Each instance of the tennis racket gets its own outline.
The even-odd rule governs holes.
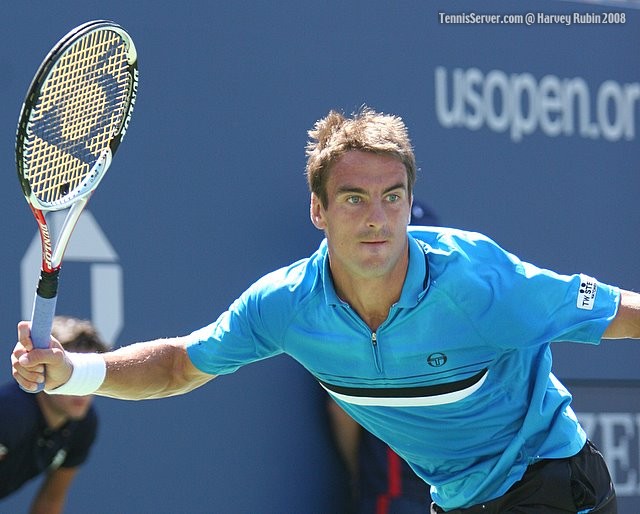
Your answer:
[[[122,27],[109,21],[95,20],[75,28],[57,43],[40,66],[31,84],[21,109],[16,136],[16,165],[21,188],[38,224],[42,249],[42,265],[31,316],[31,337],[36,348],[48,348],[56,304],[59,275],[64,253],[77,221],[93,192],[104,176],[128,128],[136,98],[138,77],[136,49],[130,37]],[[68,210],[55,242],[47,223],[46,212]]]

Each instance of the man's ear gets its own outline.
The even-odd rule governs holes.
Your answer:
[[[320,200],[316,194],[312,192],[310,203],[310,217],[312,222],[314,226],[320,230],[324,230],[326,227],[323,214],[324,213],[324,209]]]

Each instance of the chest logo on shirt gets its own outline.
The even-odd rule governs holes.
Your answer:
[[[445,354],[439,352],[431,354],[427,358],[427,362],[430,366],[435,367],[440,367],[447,363],[447,358]]]
[[[594,306],[597,290],[597,281],[593,278],[580,274],[580,286],[576,304],[577,308],[585,310],[592,310]]]

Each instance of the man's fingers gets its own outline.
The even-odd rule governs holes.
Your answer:
[[[39,370],[32,370],[24,368],[14,371],[14,377],[26,383],[43,383],[45,378],[44,375],[44,366]]]
[[[36,366],[49,364],[60,361],[60,355],[57,355],[58,352],[48,349],[34,349],[27,352],[24,352],[19,355],[17,362],[22,366],[31,370],[34,370]]]
[[[30,336],[30,323],[27,321],[20,321],[17,326],[18,338],[18,342],[21,343],[25,350],[29,351],[33,349],[33,343]]]
[[[58,359],[51,350],[43,349],[27,349],[30,345],[30,340],[27,334],[27,341],[24,337],[25,333],[23,328],[19,328],[19,336],[23,339],[17,343],[12,356],[12,373],[14,378],[23,389],[30,391],[36,391],[38,384],[44,383],[45,379],[45,371],[46,365]],[[26,328],[28,333],[28,325]]]
[[[68,379],[70,373],[69,364],[65,362],[65,354],[62,345],[52,337],[49,348],[35,348],[31,339],[30,330],[30,322],[22,321],[17,325],[18,340],[11,357],[14,378],[22,388],[28,391],[36,391],[39,385],[47,381],[47,385],[53,388]]]
[[[39,373],[43,373],[45,366],[38,362],[33,363],[29,360],[30,358],[30,354],[26,354],[21,357],[17,361],[21,368],[28,372]]]
[[[39,384],[43,383],[45,379],[45,373],[44,375],[45,366],[41,364],[28,364],[28,354],[24,354],[17,359],[13,360],[12,373],[14,378],[22,388],[28,391],[36,391]]]

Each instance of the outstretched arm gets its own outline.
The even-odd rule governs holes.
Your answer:
[[[618,312],[604,333],[603,338],[607,339],[640,338],[640,294],[625,290],[621,290],[621,297]]]
[[[63,514],[67,493],[77,472],[77,468],[67,468],[61,467],[49,473],[43,481],[41,486],[34,499],[30,509],[29,514]]]
[[[95,394],[116,398],[134,400],[159,398],[184,394],[212,380],[215,376],[200,371],[192,363],[187,353],[186,346],[181,338],[174,338],[130,345],[104,355],[107,365],[106,379]]]
[[[216,376],[201,372],[190,361],[183,338],[174,338],[134,344],[102,355],[106,363],[106,376],[100,387],[94,394],[116,398],[134,400],[158,398],[183,394],[203,385]],[[18,341],[12,355],[13,378],[26,390],[35,390],[37,383],[44,380],[46,367],[46,389],[51,391],[67,382],[73,370],[73,364],[68,355],[57,341],[53,340],[51,349],[34,349],[30,336],[29,323],[21,322],[18,326]]]
[[[327,400],[327,406],[329,417],[330,427],[336,442],[337,448],[354,482],[358,480],[358,459],[359,443],[363,428],[329,397]]]

